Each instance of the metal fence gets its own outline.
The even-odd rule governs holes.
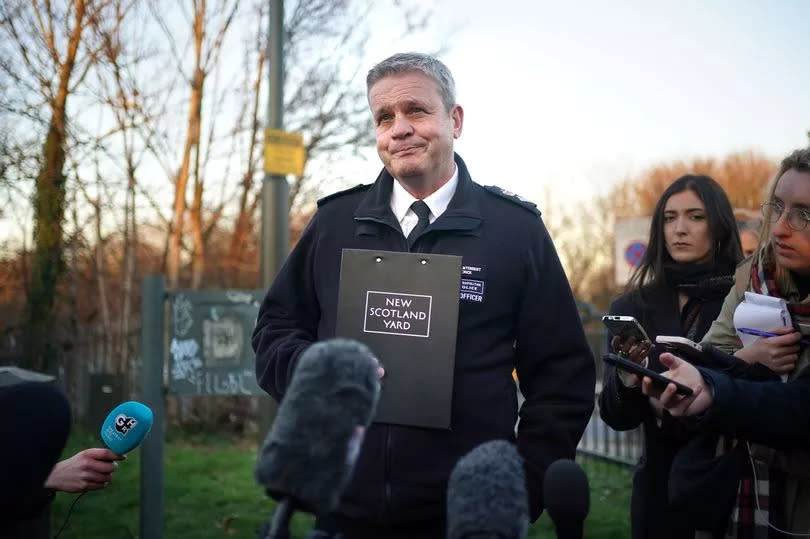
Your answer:
[[[124,400],[137,394],[135,383],[141,365],[137,355],[139,328],[131,331],[128,337],[133,355],[123,373],[113,375],[105,372],[104,354],[100,345],[100,328],[93,326],[79,328],[73,353],[65,358],[61,378],[74,406],[74,413],[77,417],[86,419],[92,425],[98,423],[98,413],[93,413],[93,408],[105,412],[110,408],[112,400]],[[586,335],[595,359],[596,374],[595,409],[577,448],[579,453],[623,465],[634,467],[642,453],[643,442],[641,429],[620,432],[612,429],[601,420],[598,407],[598,399],[601,392],[604,364],[601,358],[606,349],[606,330],[601,323],[601,313],[588,304],[580,304],[580,312],[586,327]],[[120,390],[108,394],[107,386],[114,386]],[[251,416],[255,412],[252,405],[246,416]],[[116,378],[118,383],[112,384],[107,378]],[[94,401],[99,401],[94,407]]]

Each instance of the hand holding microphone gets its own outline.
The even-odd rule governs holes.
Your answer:
[[[91,448],[82,451],[67,459],[61,461],[56,464],[49,475],[44,486],[59,491],[72,493],[102,489],[112,480],[112,474],[118,466],[116,461],[123,460],[125,456],[120,456],[105,448]]]
[[[153,418],[152,410],[139,402],[129,401],[116,406],[108,415],[101,427],[101,437],[107,448],[92,448],[84,450],[69,458],[57,463],[46,480],[45,487],[65,492],[81,493],[75,499],[55,537],[59,537],[67,524],[75,504],[86,492],[105,488],[112,479],[112,474],[118,466],[118,461],[126,459],[125,454],[138,446],[151,429]]]
[[[126,459],[125,454],[139,445],[151,428],[153,418],[151,410],[143,404],[132,401],[120,404],[109,413],[101,428],[101,437],[107,448],[90,448],[79,452],[67,459],[58,462],[51,471],[45,483],[45,487],[64,492],[79,492],[102,489],[112,480],[112,474],[118,466],[118,461]]]

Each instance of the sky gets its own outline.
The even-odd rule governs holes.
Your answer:
[[[756,150],[775,160],[808,143],[810,124],[810,48],[804,23],[810,20],[810,2],[803,0],[752,1],[748,0],[684,1],[672,2],[627,0],[566,2],[539,0],[446,0],[436,5],[432,36],[391,44],[377,25],[373,36],[369,64],[404,49],[430,51],[445,45],[447,52],[439,56],[455,75],[458,102],[465,110],[464,129],[456,148],[479,183],[500,185],[539,203],[550,193],[554,200],[579,201],[657,163],[697,157],[721,157],[733,151]],[[379,167],[379,161],[370,158],[366,171],[370,179]]]
[[[810,43],[805,26],[810,19],[810,0],[654,0],[580,0],[568,2],[544,0],[443,0],[439,2],[409,1],[434,11],[428,30],[401,39],[402,11],[382,2],[374,4],[370,21],[362,23],[371,36],[355,85],[364,85],[364,73],[377,62],[399,51],[443,52],[439,55],[455,75],[458,101],[465,110],[463,134],[455,145],[477,183],[500,186],[537,203],[546,215],[555,205],[572,208],[608,191],[616,182],[635,177],[654,164],[708,157],[721,158],[730,152],[754,150],[776,161],[794,149],[808,144],[810,121]],[[366,149],[363,158],[309,164],[336,182],[318,184],[321,196],[344,187],[373,181],[382,166],[373,148]],[[154,180],[150,193],[170,207],[173,186],[157,163],[144,163],[139,170],[142,178]],[[244,33],[237,24],[225,53],[241,78]],[[0,215],[0,235],[21,233],[15,215]],[[186,102],[182,101],[173,108],[183,128]],[[211,196],[220,197],[224,188],[207,190]],[[225,125],[229,113],[219,110],[220,122]],[[106,175],[120,178],[120,166]],[[148,204],[138,215],[148,215]]]

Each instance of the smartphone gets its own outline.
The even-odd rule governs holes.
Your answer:
[[[656,388],[662,391],[666,388],[669,383],[675,384],[677,393],[684,396],[691,396],[693,392],[691,388],[670,379],[657,372],[643,366],[635,362],[612,353],[608,353],[602,356],[605,362],[625,371],[644,377],[645,376],[650,378]]]
[[[656,337],[656,344],[661,346],[664,350],[689,361],[690,363],[705,364],[706,360],[701,345],[690,340],[684,337],[676,336],[659,336]]]
[[[602,317],[603,322],[610,332],[619,337],[622,341],[626,340],[630,337],[634,337],[638,341],[651,341],[640,323],[633,316],[613,315],[607,315]]]

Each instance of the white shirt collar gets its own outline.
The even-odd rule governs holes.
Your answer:
[[[431,213],[429,219],[431,223],[443,213],[447,208],[455,192],[458,181],[458,167],[456,166],[453,174],[447,182],[434,192],[423,200],[429,208]],[[407,216],[415,216],[410,207],[413,202],[418,200],[403,188],[398,180],[394,179],[390,203],[392,211],[400,225],[402,225]]]

